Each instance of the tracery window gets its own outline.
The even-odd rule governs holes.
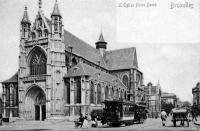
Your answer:
[[[102,91],[101,93],[101,87],[99,83],[97,86],[97,104],[100,104],[101,102],[101,95]]]
[[[47,60],[45,54],[41,51],[39,49],[35,49],[33,52],[33,54],[30,61],[30,75],[33,75],[46,74],[46,64]]]
[[[128,85],[129,87],[128,80],[128,76],[126,75],[124,75],[122,79],[123,84],[127,87],[129,88]]]

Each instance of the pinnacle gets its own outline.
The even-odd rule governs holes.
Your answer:
[[[27,10],[27,6],[25,6],[24,15],[21,22],[24,23],[31,23],[29,19]]]
[[[98,41],[101,42],[105,42],[102,32],[101,33]]]
[[[53,11],[51,15],[52,16],[61,16],[61,15],[58,5],[57,0],[55,2],[55,3]]]

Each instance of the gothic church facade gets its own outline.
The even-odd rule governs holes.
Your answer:
[[[3,86],[3,117],[6,118],[20,117],[29,120],[43,120],[57,116],[75,116],[81,113],[88,113],[94,109],[102,109],[102,101],[108,99],[124,99],[135,102],[135,103],[144,102],[145,98],[143,84],[143,74],[138,68],[137,56],[135,47],[115,50],[106,51],[108,43],[104,40],[103,34],[101,33],[99,38],[95,44],[96,48],[93,47],[64,29],[63,20],[58,6],[58,2],[56,0],[50,20],[42,13],[41,0],[39,2],[39,9],[35,21],[31,24],[26,6],[23,17],[20,24],[21,26],[21,37],[19,46],[20,50],[19,57],[19,67],[18,72],[9,79],[2,82]]]

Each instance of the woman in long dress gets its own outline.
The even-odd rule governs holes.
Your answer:
[[[88,122],[87,113],[84,118],[83,124],[82,128],[88,128]]]

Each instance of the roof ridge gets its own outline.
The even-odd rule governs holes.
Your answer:
[[[112,52],[122,50],[132,49],[136,49],[136,47],[128,47],[126,48],[116,49],[105,51],[108,52]]]

